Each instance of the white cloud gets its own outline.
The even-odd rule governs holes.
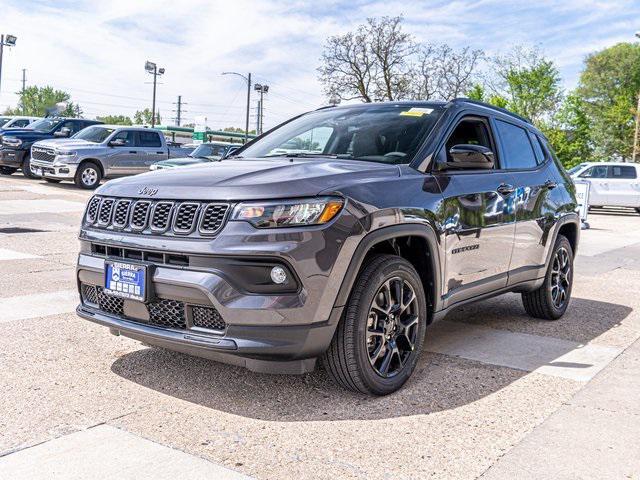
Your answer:
[[[633,37],[632,19],[640,14],[637,2],[622,0],[601,1],[587,0],[516,2],[503,0],[418,2],[353,0],[348,2],[334,0],[322,2],[271,0],[254,1],[154,0],[72,1],[23,0],[2,6],[1,31],[18,35],[18,46],[5,52],[0,110],[17,101],[14,92],[20,89],[21,68],[27,68],[27,84],[48,85],[69,91],[89,116],[108,113],[130,114],[151,104],[151,76],[144,72],[144,63],[148,58],[167,69],[158,88],[158,107],[165,120],[171,117],[177,95],[183,96],[186,121],[191,121],[195,115],[207,115],[212,127],[243,126],[246,92],[240,78],[220,75],[224,71],[253,72],[255,80],[271,84],[265,108],[265,126],[269,127],[293,115],[323,105],[324,99],[315,74],[323,43],[328,36],[349,30],[369,16],[404,14],[407,29],[422,41],[447,42],[455,46],[470,45],[490,52],[503,51],[515,44],[540,45],[549,56],[557,61],[569,87],[575,83],[583,57],[591,51]]]

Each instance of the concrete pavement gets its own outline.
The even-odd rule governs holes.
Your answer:
[[[271,376],[144,346],[129,339],[110,336],[105,329],[77,318],[73,312],[74,272],[81,207],[90,194],[68,185],[46,185],[16,176],[0,178],[0,205],[11,205],[0,214],[0,286],[0,360],[4,366],[0,382],[0,468],[18,461],[16,455],[40,464],[44,445],[52,451],[81,434],[104,424],[139,439],[188,454],[195,463],[201,459],[256,478],[443,478],[514,477],[508,460],[513,457],[518,469],[534,471],[544,454],[545,437],[535,437],[567,407],[576,407],[563,425],[585,422],[607,429],[612,426],[583,405],[571,403],[608,377],[609,383],[589,401],[613,403],[598,396],[612,390],[619,398],[616,409],[606,412],[615,419],[634,406],[630,384],[639,380],[628,349],[640,336],[640,261],[640,215],[591,215],[593,230],[583,232],[572,302],[566,316],[558,322],[543,322],[526,317],[518,295],[510,294],[458,309],[428,331],[425,352],[412,379],[399,393],[383,398],[364,398],[336,388],[321,370],[304,376]],[[613,443],[614,454],[627,458],[626,471],[634,472],[634,443]],[[570,456],[599,433],[568,438]],[[542,478],[562,478],[561,465],[549,465]],[[103,442],[104,453],[117,452],[117,442]],[[534,454],[528,460],[524,446]]]

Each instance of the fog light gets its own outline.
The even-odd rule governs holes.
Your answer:
[[[282,284],[286,282],[287,278],[287,274],[284,268],[283,268],[279,266],[276,266],[271,269],[270,276],[273,282],[277,284]]]

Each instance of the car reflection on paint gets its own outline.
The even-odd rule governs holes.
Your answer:
[[[179,158],[174,158],[154,163],[150,166],[150,170],[157,170],[171,168],[181,167],[198,164],[219,161],[234,151],[241,147],[241,145],[222,142],[211,142],[201,144],[191,153],[187,157]]]

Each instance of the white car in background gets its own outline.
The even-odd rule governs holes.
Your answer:
[[[617,206],[634,208],[640,214],[640,164],[616,162],[586,162],[569,169],[569,173],[574,180],[586,181],[590,184],[589,197],[589,207]]]
[[[39,120],[39,117],[19,116],[0,116],[0,129],[25,128],[37,120]]]

